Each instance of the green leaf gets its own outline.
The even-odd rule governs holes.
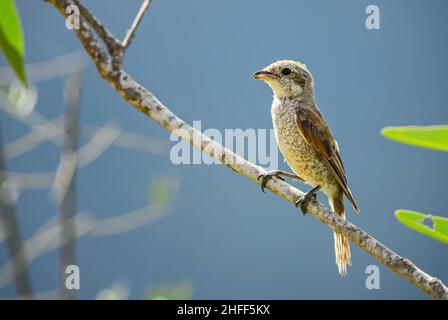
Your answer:
[[[448,218],[447,218],[420,213],[415,211],[407,210],[400,209],[395,212],[396,218],[402,223],[409,228],[437,240],[448,244]],[[424,224],[425,220],[427,220],[430,219],[433,223],[433,228],[430,227]]]
[[[429,126],[408,126],[386,127],[382,129],[381,134],[390,139],[403,143],[421,147],[444,151],[448,151],[448,125],[431,125]]]
[[[448,237],[448,219],[443,217],[434,216],[433,215],[432,220],[434,223],[434,228],[437,232],[442,234]]]
[[[13,0],[0,0],[0,47],[9,63],[18,77],[26,87],[27,83],[24,61],[24,43],[22,33],[20,18],[17,14],[15,4]]]
[[[150,202],[154,204],[159,206],[164,207],[166,206],[170,195],[170,186],[169,181],[163,178],[155,180],[151,183],[150,188]]]
[[[177,191],[179,183],[178,179],[172,176],[164,176],[154,179],[151,183],[149,189],[149,199],[150,203],[160,208],[166,208],[171,200],[175,198]]]

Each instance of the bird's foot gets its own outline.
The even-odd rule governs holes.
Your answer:
[[[316,186],[295,202],[295,205],[296,207],[300,207],[301,210],[303,215],[306,215],[307,211],[306,208],[310,200],[311,202],[312,198],[313,200],[317,200],[317,191],[321,188],[320,186]]]
[[[279,170],[271,170],[266,173],[259,176],[258,177],[257,179],[260,180],[261,178],[261,188],[264,193],[265,193],[264,187],[265,188],[267,182],[274,177],[275,177],[283,181],[285,181],[285,180],[281,175],[281,171]]]

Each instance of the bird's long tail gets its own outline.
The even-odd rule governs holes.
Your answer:
[[[339,233],[334,232],[334,241],[335,255],[336,263],[338,267],[339,273],[344,277],[347,273],[347,266],[351,265],[351,257],[349,241],[348,239]],[[330,198],[330,206],[334,212],[340,216],[341,218],[345,219],[344,207],[343,200],[343,196],[341,192],[339,195],[334,197]]]

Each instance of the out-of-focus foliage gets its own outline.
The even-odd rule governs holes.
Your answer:
[[[147,290],[145,294],[144,299],[149,300],[189,300],[193,297],[194,287],[192,283],[188,281],[181,281],[183,282],[171,283],[165,283],[152,287]],[[128,285],[122,282],[115,282],[111,287],[102,290],[98,292],[96,296],[96,300],[128,300],[130,295],[130,291]]]
[[[98,292],[96,296],[96,300],[128,300],[129,298],[130,291],[126,283],[116,282],[109,288],[104,289]]]
[[[171,196],[176,193],[179,182],[176,178],[170,176],[166,176],[157,179],[151,182],[149,189],[149,200],[151,204],[156,206],[160,208],[165,208],[168,204],[169,200],[173,197]]]
[[[24,41],[23,39],[20,18],[18,14],[13,0],[0,0],[0,48],[19,79],[21,80],[24,85],[27,85],[27,81],[24,63]]]
[[[395,212],[396,218],[406,226],[413,230],[421,233],[433,238],[437,240],[448,244],[448,218],[447,218],[425,214],[414,211],[401,209]],[[425,220],[429,220],[433,222],[433,227],[428,226],[424,224]]]
[[[37,103],[38,97],[38,91],[36,86],[32,85],[25,87],[17,82],[13,82],[8,85],[4,87],[0,87],[0,106],[4,108],[8,111],[20,117],[26,116],[32,112],[34,108]]]
[[[444,151],[448,151],[448,125],[431,125],[429,126],[408,126],[386,127],[382,129],[381,134],[390,139],[403,143],[421,147]]]
[[[170,284],[169,283],[156,286],[149,289],[148,290],[145,296],[145,300],[189,300],[192,298],[194,290],[193,284],[187,281],[183,281],[178,283]]]

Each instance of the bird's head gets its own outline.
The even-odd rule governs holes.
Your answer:
[[[276,98],[296,98],[308,96],[313,96],[313,81],[312,76],[305,65],[295,61],[289,60],[282,60],[274,63],[261,70],[254,73],[253,77],[257,79],[265,81],[272,89]]]

